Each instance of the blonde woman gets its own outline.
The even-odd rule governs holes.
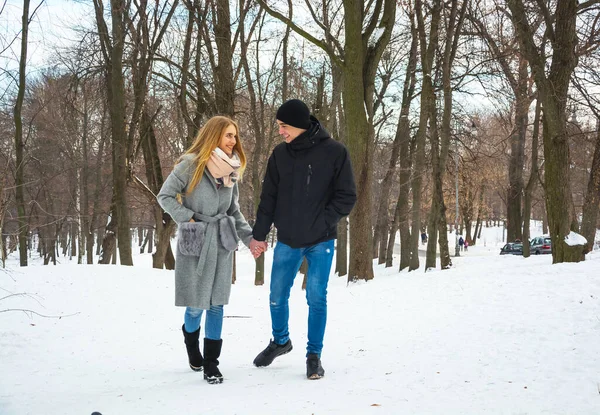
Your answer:
[[[164,183],[157,197],[159,204],[178,224],[177,254],[175,272],[175,305],[186,307],[182,329],[190,367],[194,371],[204,370],[204,378],[211,384],[222,383],[223,377],[218,367],[222,344],[223,305],[228,304],[231,288],[233,253],[240,239],[247,247],[252,241],[252,229],[240,211],[238,201],[238,183],[246,164],[246,158],[239,137],[239,128],[235,121],[223,116],[214,116],[201,128],[193,144],[180,159]],[[204,357],[200,351],[199,342],[201,319],[206,310],[205,324]]]

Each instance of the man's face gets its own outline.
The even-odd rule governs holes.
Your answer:
[[[301,134],[307,130],[291,126],[277,119],[277,123],[279,128],[279,134],[285,139],[286,143],[290,143]]]

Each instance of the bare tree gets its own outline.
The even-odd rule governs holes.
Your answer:
[[[382,55],[390,39],[396,13],[396,2],[392,0],[380,0],[367,4],[362,0],[346,0],[342,1],[344,13],[344,46],[334,41],[337,47],[333,48],[325,42],[318,39],[300,27],[287,17],[268,6],[264,0],[257,0],[268,13],[290,26],[294,31],[325,51],[335,65],[340,67],[344,76],[343,91],[344,110],[346,122],[347,142],[351,156],[358,192],[357,202],[350,216],[350,263],[348,281],[360,279],[368,280],[373,278],[373,272],[371,256],[372,248],[371,204],[372,150],[375,133],[373,125],[374,115],[374,82],[377,68]],[[325,38],[333,38],[328,28],[317,20],[317,24],[325,33]],[[308,1],[307,6],[312,9]]]
[[[414,18],[414,12],[411,8],[409,15],[411,29],[410,33],[411,41],[403,87],[401,107],[390,159],[381,187],[380,199],[374,236],[375,250],[379,249],[377,254],[379,264],[386,263],[388,247],[388,236],[395,241],[395,236],[399,226],[399,220],[393,220],[392,228],[388,233],[389,221],[389,201],[392,185],[392,179],[396,176],[398,159],[400,158],[401,179],[400,188],[401,195],[398,199],[399,208],[398,215],[401,211],[408,212],[408,184],[405,179],[407,170],[407,162],[410,163],[410,155],[408,151],[410,138],[410,124],[409,117],[410,107],[413,99],[416,82],[416,73],[418,46],[418,36],[415,29]],[[406,232],[401,232],[401,263],[404,252],[404,258],[406,258],[408,238]],[[400,229],[409,230],[405,227]],[[410,173],[408,168],[408,178]]]
[[[450,144],[453,101],[452,69],[457,54],[460,37],[468,3],[466,0],[460,3],[456,0],[452,0],[450,4],[450,10],[443,13],[444,39],[444,49],[441,57],[441,68],[443,99],[443,104],[441,126],[438,130],[435,98],[431,102],[430,107],[432,112],[430,122],[431,148],[433,176],[433,197],[429,220],[428,229],[429,234],[425,269],[435,268],[437,245],[440,245],[440,269],[447,269],[451,264],[448,243],[448,237],[446,217],[446,209],[443,191],[443,180]]]
[[[543,113],[543,135],[545,162],[546,203],[552,246],[553,263],[568,262],[578,262],[584,258],[580,248],[570,246],[564,241],[570,230],[572,212],[569,176],[569,154],[566,105],[570,80],[577,61],[576,49],[577,45],[577,15],[579,10],[597,2],[593,0],[578,6],[577,0],[557,0],[554,11],[547,7],[546,3],[536,2],[539,11],[545,20],[545,28],[552,50],[552,58],[548,72],[545,51],[535,43],[535,32],[530,23],[532,12],[525,7],[523,0],[507,0],[517,35],[523,47],[523,52],[529,63],[538,91],[538,96],[542,103]]]
[[[505,24],[503,8],[492,4],[493,10],[485,9],[485,3],[477,4],[478,10],[471,10],[468,16],[478,34],[484,41],[494,62],[499,66],[512,92],[514,99],[513,111],[514,115],[514,124],[510,138],[511,147],[508,173],[509,183],[507,198],[507,240],[523,239],[521,224],[523,220],[522,213],[522,197],[524,190],[523,174],[525,154],[525,144],[527,132],[529,108],[533,95],[530,91],[531,87],[531,81],[528,70],[528,62],[521,50],[522,46],[512,30],[512,26]],[[483,21],[478,15],[491,15],[492,21]],[[540,16],[535,16],[536,20],[532,25],[539,25]]]
[[[435,96],[432,76],[433,62],[439,39],[439,30],[441,15],[441,0],[433,0],[430,12],[429,34],[427,37],[424,5],[422,0],[415,0],[415,8],[420,50],[422,74],[422,83],[420,107],[419,124],[416,139],[415,155],[412,184],[411,186],[413,194],[412,215],[410,242],[411,257],[409,264],[409,271],[419,269],[418,245],[421,228],[422,182],[425,169],[425,148],[428,125],[431,115],[435,113]]]
[[[531,170],[529,179],[525,188],[523,212],[523,230],[522,234],[523,248],[523,256],[526,257],[530,256],[530,223],[533,193],[539,180],[538,152],[539,142],[539,131],[541,119],[541,104],[539,100],[537,100],[536,105],[533,128],[531,155]]]
[[[104,7],[103,0],[94,0],[95,14],[105,65],[105,72],[112,134],[111,139],[113,155],[113,202],[111,206],[111,221],[107,228],[107,233],[103,242],[103,251],[101,263],[108,263],[111,257],[109,253],[113,251],[113,246],[118,243],[120,263],[124,265],[133,265],[130,235],[130,223],[127,190],[128,164],[128,145],[125,116],[126,112],[125,97],[125,87],[123,69],[123,61],[126,31],[126,24],[130,3],[123,0],[111,0],[111,30],[110,35],[104,16]]]
[[[582,235],[587,239],[586,252],[592,251],[594,246],[598,216],[600,208],[600,119],[598,117],[596,127],[596,140],[594,154],[588,181],[586,195],[584,203],[581,230]]]
[[[15,199],[17,207],[17,211],[19,227],[19,250],[20,266],[27,266],[27,238],[29,230],[28,224],[28,220],[25,213],[25,206],[24,189],[25,185],[24,176],[25,165],[23,128],[22,111],[26,87],[26,79],[27,59],[29,24],[36,11],[42,5],[43,0],[30,16],[30,0],[23,0],[23,11],[21,25],[21,44],[19,62],[19,69],[17,89],[17,95],[13,111],[15,131],[14,139],[15,149],[15,163],[16,167],[15,178]]]

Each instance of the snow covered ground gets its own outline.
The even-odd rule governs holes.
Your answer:
[[[245,248],[238,253],[238,280],[232,291],[231,304],[225,308],[224,343],[220,367],[226,379],[222,385],[210,385],[188,368],[181,330],[183,309],[173,307],[173,273],[151,268],[150,254],[135,257],[136,267],[75,265],[63,257],[59,266],[42,266],[34,259],[28,268],[18,268],[16,258],[11,256],[6,272],[0,270],[0,409],[2,415],[45,414],[157,414],[303,414],[600,414],[600,251],[589,254],[584,263],[551,265],[551,256],[520,257],[498,255],[502,229],[485,229],[481,240],[459,258],[453,258],[455,268],[445,271],[398,273],[396,260],[392,269],[376,265],[374,281],[347,285],[346,279],[331,275],[329,294],[329,318],[322,360],[327,375],[319,382],[305,379],[306,307],[300,275],[292,293],[290,330],[295,349],[266,368],[255,368],[251,361],[269,342],[268,282],[259,288],[253,285],[253,260]],[[29,309],[50,317],[15,311],[1,312],[7,309]],[[267,254],[266,268],[270,268],[272,249]]]

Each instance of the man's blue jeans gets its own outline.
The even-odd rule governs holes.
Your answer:
[[[334,240],[330,240],[305,248],[292,248],[281,242],[277,242],[274,252],[270,286],[270,309],[274,342],[278,344],[285,344],[289,339],[288,323],[289,317],[289,306],[288,301],[295,277],[301,265],[303,257],[307,257],[308,269],[306,289],[306,297],[309,308],[308,321],[308,335],[307,354],[314,354],[321,355],[327,316],[327,288],[334,250]]]
[[[205,329],[205,338],[213,340],[220,340],[222,331],[223,319],[223,305],[212,305],[206,314]],[[185,331],[189,333],[194,332],[200,328],[201,319],[204,310],[200,308],[186,307],[184,318]]]

